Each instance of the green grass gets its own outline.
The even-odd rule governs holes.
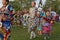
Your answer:
[[[19,26],[13,26],[11,30],[11,40],[29,40],[29,34],[27,30],[28,29],[23,29],[23,26],[17,27]],[[60,40],[60,23],[56,23],[53,27],[53,31],[52,34],[50,38],[50,40]],[[43,40],[43,37],[42,36],[38,36],[34,39],[31,40]]]

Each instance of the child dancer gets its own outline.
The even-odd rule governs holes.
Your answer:
[[[45,18],[45,14],[44,11],[37,10],[40,12],[38,12],[39,14],[39,21],[38,32],[39,35],[42,35],[42,21],[44,16]]]
[[[5,32],[4,36],[4,40],[8,40],[9,39],[10,40],[9,36],[10,38],[10,33],[11,23],[12,19],[11,19],[13,16],[13,9],[11,5],[9,5],[9,0],[2,0],[2,5],[3,3],[2,11],[4,12],[1,12],[5,15],[2,16],[4,16],[3,19],[2,23],[3,21],[3,28]]]
[[[46,40],[50,38],[50,33],[52,26],[51,28],[51,23],[50,25],[52,18],[51,20],[51,16],[48,10],[46,13],[46,17],[43,17],[43,30],[44,40]]]
[[[37,20],[38,24],[37,23],[38,28],[37,26],[38,31],[38,35],[39,35],[43,34],[41,32],[42,29],[40,25],[40,19],[39,21],[40,15],[40,11],[37,12],[38,22]]]
[[[30,31],[30,39],[35,38],[36,37],[35,30],[35,15],[36,13],[35,2],[32,2],[32,9],[31,7],[29,11],[30,15],[29,22],[29,26],[28,31]]]

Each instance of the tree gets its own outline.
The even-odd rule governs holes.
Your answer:
[[[16,1],[12,1],[14,2],[10,2],[10,6],[11,4],[16,11],[18,10],[21,10],[21,8],[18,2]]]
[[[58,13],[60,13],[60,0],[47,0],[46,7],[52,7],[52,9]]]
[[[29,9],[31,6],[31,0],[16,0],[12,2],[9,3],[14,7],[14,8],[16,11],[19,10],[23,10],[24,8]]]

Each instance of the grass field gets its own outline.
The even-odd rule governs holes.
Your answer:
[[[29,40],[29,34],[26,28],[25,30],[21,25],[20,27],[16,26],[12,26],[11,33],[11,40]],[[60,40],[60,23],[59,22],[57,23],[53,26],[53,32],[50,38],[50,40]],[[43,40],[43,37],[42,36],[38,36],[34,39],[31,40]]]

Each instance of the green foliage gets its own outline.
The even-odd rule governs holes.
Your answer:
[[[33,0],[16,0],[12,2],[10,2],[10,3],[16,11],[19,10],[23,10],[24,8],[29,9],[31,6],[31,1]],[[52,7],[52,9],[58,13],[60,13],[60,1],[58,0],[53,1],[55,0],[47,0],[46,7]]]
[[[23,10],[24,8],[29,9],[31,6],[31,0],[16,0],[12,2],[9,3],[14,7],[14,8],[16,11],[19,10]]]
[[[18,10],[21,10],[21,8],[18,2],[16,1],[12,1],[14,2],[10,2],[10,6],[11,4],[16,11]]]
[[[58,0],[47,0],[46,6],[48,7],[52,7],[52,9],[58,13],[60,13],[60,1]]]

